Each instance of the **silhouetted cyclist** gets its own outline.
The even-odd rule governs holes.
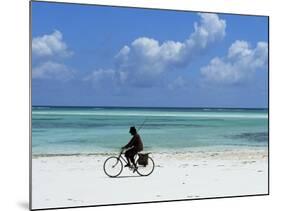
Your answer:
[[[134,127],[130,127],[129,133],[133,136],[129,142],[129,143],[122,147],[122,149],[127,149],[125,153],[125,156],[128,162],[129,163],[124,166],[126,167],[131,167],[130,160],[136,170],[137,167],[135,162],[134,157],[137,153],[143,150],[143,144],[140,136],[137,132],[136,128]]]

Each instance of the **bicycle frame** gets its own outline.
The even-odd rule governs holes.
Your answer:
[[[117,158],[118,158],[118,162],[120,159],[121,163],[123,159],[123,162],[126,164],[124,165],[128,164],[128,162],[126,158],[123,157],[126,157],[121,155],[125,153],[123,152],[126,150],[122,150],[119,154]],[[137,153],[134,157],[135,159],[136,165],[138,165],[136,161],[136,159],[138,155]]]
[[[127,159],[123,155],[125,150],[122,150],[119,154],[118,156],[112,156],[106,159],[104,163],[104,167],[103,167],[106,174],[110,177],[115,177],[119,175],[123,170],[123,168],[124,164],[128,164],[128,163]],[[147,165],[138,165],[138,163],[139,155],[137,154],[135,155],[136,165],[138,166],[131,165],[129,166],[129,170],[133,170],[133,173],[135,173],[135,171],[141,176],[147,176],[151,174],[153,172],[155,164],[154,163],[153,159],[150,157],[147,158],[150,160],[151,164],[148,172],[143,172],[143,168],[147,168]],[[111,163],[111,167],[109,165],[109,169],[112,168],[115,168],[119,163],[119,161],[121,165],[120,169],[121,167],[120,171],[113,175],[107,172],[106,168],[106,164],[109,159],[115,159],[115,163]]]
[[[123,159],[123,162],[125,162],[125,164],[128,164],[127,160],[123,157],[125,156],[122,156],[123,153],[124,155],[123,150],[119,153],[118,160],[120,160],[122,162]],[[120,159],[120,158],[121,158],[121,159]]]

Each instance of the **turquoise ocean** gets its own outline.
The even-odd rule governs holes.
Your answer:
[[[144,108],[110,107],[45,107],[34,106],[32,109],[32,155],[68,154],[110,153],[119,151],[121,146],[125,145],[131,137],[129,133],[129,127],[134,126],[138,129],[144,143],[145,151],[158,152],[202,150],[213,150],[243,148],[257,148],[268,147],[268,109],[232,109],[210,108]]]

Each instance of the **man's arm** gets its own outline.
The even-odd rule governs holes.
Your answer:
[[[127,144],[121,148],[124,148],[122,149],[128,148],[134,145],[134,138],[136,137],[132,137],[128,144]]]

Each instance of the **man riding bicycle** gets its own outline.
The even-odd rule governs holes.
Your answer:
[[[125,166],[126,167],[131,167],[130,160],[136,170],[137,168],[134,158],[134,157],[137,153],[143,150],[143,144],[140,136],[137,132],[136,128],[131,126],[129,131],[132,136],[133,136],[130,141],[126,145],[121,148],[123,149],[127,149],[125,153],[125,156],[128,162]]]

